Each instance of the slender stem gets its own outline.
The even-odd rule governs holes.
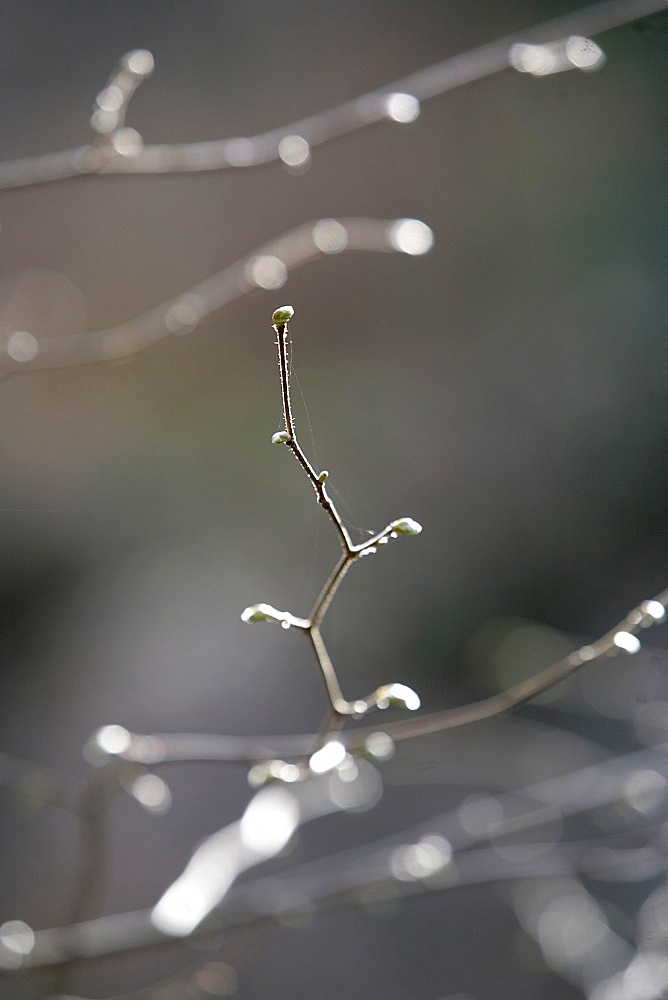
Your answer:
[[[317,625],[311,625],[308,634],[317,658],[333,710],[337,714],[349,714],[346,710],[348,704],[344,697],[332,663]]]
[[[294,437],[294,423],[292,414],[289,384],[288,332],[288,326],[286,322],[285,324],[276,326],[277,336],[277,342],[281,382],[283,409],[286,429],[292,440]],[[312,478],[317,478],[311,469]],[[306,464],[310,471],[310,465]]]
[[[393,530],[392,525],[388,525],[384,529],[368,539],[352,547],[352,551],[357,555],[376,547],[379,543],[382,544],[384,539],[391,537]]]
[[[284,417],[286,431],[289,435],[289,439],[286,443],[299,462],[313,486],[320,504],[328,513],[334,524],[345,552],[351,552],[354,548],[349,534],[343,523],[341,518],[326,490],[324,480],[319,477],[308,460],[297,440],[291,406],[289,378],[288,337],[288,323],[276,325],[278,353]]]
[[[356,557],[348,553],[344,553],[330,575],[317,599],[309,617],[313,627],[319,626],[322,621],[331,602],[342,580]]]
[[[318,730],[314,735],[309,745],[309,751],[305,758],[307,759],[322,746],[325,741],[332,733],[339,732],[343,725],[345,717],[330,707],[327,711]]]

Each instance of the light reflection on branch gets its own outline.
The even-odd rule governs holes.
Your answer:
[[[592,69],[599,63],[568,56],[570,36],[577,42],[588,42],[579,36],[596,35],[666,9],[668,0],[608,0],[513,34],[425,68],[339,106],[257,136],[189,143],[144,145],[140,134],[124,125],[128,102],[135,89],[153,70],[152,56],[142,49],[127,54],[97,99],[92,121],[93,140],[86,146],[0,164],[0,189],[26,186],[81,176],[199,172],[248,167],[279,160],[298,170],[308,162],[311,148],[381,121],[410,122],[419,114],[419,103],[512,67],[539,75],[571,68]],[[537,69],[517,56],[517,46],[528,47],[545,47],[548,61],[538,59]],[[554,60],[551,44],[562,40],[565,57]]]
[[[203,921],[183,938],[203,938],[244,927],[278,924],[301,915],[308,917],[344,906],[372,906],[389,901],[490,883],[581,875],[611,882],[659,874],[667,866],[661,839],[666,810],[665,777],[661,796],[653,803],[644,829],[633,828],[644,843],[631,849],[625,836],[617,845],[615,832],[564,844],[558,837],[515,843],[512,837],[543,828],[546,822],[545,810],[531,806],[523,811],[516,806],[521,800],[546,804],[562,819],[628,801],[632,777],[649,769],[665,770],[665,746],[638,751],[502,794],[497,800],[505,812],[515,812],[508,822],[494,823],[474,834],[454,822],[457,810],[372,844],[298,867],[282,876],[248,882],[229,893],[210,919]],[[150,910],[107,916],[70,926],[34,932],[32,946],[23,956],[22,969],[50,967],[59,963],[146,948],[174,939],[157,928]],[[328,803],[321,777],[308,784],[293,786],[289,795],[298,794],[319,781],[320,791],[308,792],[302,821],[338,807]],[[620,811],[619,827],[622,834],[635,819],[633,808]],[[0,937],[0,960],[7,942]],[[523,848],[510,855],[507,847]],[[237,824],[225,828],[232,834]]]

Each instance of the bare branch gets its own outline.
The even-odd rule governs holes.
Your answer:
[[[90,145],[0,164],[0,188],[13,188],[84,176],[201,172],[250,167],[281,160],[289,166],[303,166],[315,146],[382,121],[410,122],[419,115],[419,103],[512,67],[538,75],[574,68],[593,69],[603,61],[568,52],[570,39],[586,43],[580,36],[594,36],[666,9],[668,0],[608,0],[497,40],[418,71],[332,109],[253,137],[174,144],[144,145],[138,133],[123,126],[127,104],[135,88],[154,69],[151,54],[141,50],[127,54],[97,99],[92,124],[96,136]],[[550,58],[540,66],[529,61],[523,66],[514,45],[553,48],[556,41],[562,43],[558,58]],[[124,87],[118,85],[119,78],[128,84]]]
[[[413,219],[383,220],[353,217],[340,219],[322,219],[304,224],[282,235],[183,293],[118,326],[85,334],[38,339],[25,330],[12,333],[5,339],[0,355],[0,372],[11,373],[112,362],[128,358],[170,336],[190,333],[207,317],[234,301],[258,289],[275,290],[284,284],[291,270],[314,258],[350,251],[383,252],[402,252],[412,256],[423,254],[431,248],[434,236],[424,223]]]
[[[526,878],[551,877],[582,872],[593,878],[625,879],[640,867],[652,866],[655,874],[666,864],[662,850],[625,849],[626,840],[618,850],[610,840],[544,844],[545,850],[534,861],[522,856],[513,861],[488,848],[470,849],[493,836],[511,844],[511,836],[539,828],[545,823],[545,809],[530,808],[481,832],[451,838],[440,834],[450,813],[357,849],[298,867],[281,877],[278,893],[276,876],[247,882],[226,894],[213,914],[179,936],[183,940],[193,940],[236,929],[277,922],[287,915],[312,914],[346,906],[442,892],[480,884]],[[22,970],[50,967],[64,961],[85,960],[169,943],[175,938],[153,919],[156,908],[98,918],[66,927],[35,931],[32,947],[24,953]],[[623,757],[603,761],[530,786],[512,790],[504,798],[536,800],[554,808],[564,818],[626,800],[630,778],[645,766],[662,767],[666,746],[633,752]],[[305,783],[263,790],[256,801],[267,792],[282,791],[299,799],[299,823],[334,809],[319,778]],[[202,844],[211,848],[241,851],[238,824],[232,824]],[[412,863],[411,847],[416,845],[424,847]],[[661,815],[654,818],[656,829],[660,831]],[[0,969],[4,946],[0,941]],[[247,853],[237,859],[249,860]]]
[[[394,740],[403,740],[459,727],[499,715],[536,697],[574,674],[586,665],[591,664],[611,655],[635,653],[640,649],[640,641],[635,637],[643,630],[665,621],[668,602],[668,588],[652,599],[644,601],[630,612],[614,627],[592,644],[585,645],[533,677],[518,683],[505,691],[484,700],[462,707],[435,713],[412,720],[401,720],[383,728]],[[344,735],[343,740],[348,749],[360,748],[374,730],[364,729]]]
[[[283,306],[273,312],[272,320],[276,338],[285,429],[274,434],[271,443],[283,444],[292,452],[312,485],[318,502],[330,517],[339,538],[342,554],[323,587],[307,619],[298,618],[289,612],[282,612],[265,603],[255,604],[245,609],[240,617],[247,622],[276,622],[287,628],[295,627],[307,636],[315,654],[330,704],[325,720],[317,736],[315,750],[321,747],[325,736],[341,728],[345,717],[361,718],[370,710],[394,706],[416,711],[421,702],[413,690],[402,684],[385,684],[364,698],[351,701],[345,699],[334,668],[320,631],[320,626],[336,591],[353,562],[366,555],[375,553],[379,547],[403,534],[408,535],[421,533],[421,526],[411,518],[398,518],[372,537],[358,544],[353,544],[351,537],[327,489],[329,471],[316,472],[303,450],[297,438],[291,404],[290,383],[290,358],[288,324],[294,313],[293,306]],[[309,766],[318,772],[337,765],[337,754],[346,755],[341,743],[331,747],[332,756],[322,747],[322,753],[312,755]]]
[[[638,633],[665,621],[668,592],[668,588],[650,600],[643,601],[602,637],[592,644],[585,645],[534,676],[492,697],[463,706],[405,720],[342,732],[338,737],[349,752],[372,753],[374,737],[380,732],[396,742],[457,728],[500,715],[534,698],[570,677],[584,667],[596,663],[611,654],[628,654],[629,641],[626,636],[636,637]],[[247,765],[268,759],[301,760],[308,755],[313,745],[313,735],[302,735],[271,737],[234,737],[211,734],[166,734],[138,735],[128,734],[128,744],[123,753],[124,758],[149,765],[197,760],[206,760]]]

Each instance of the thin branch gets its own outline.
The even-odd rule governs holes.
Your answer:
[[[636,636],[643,630],[665,621],[668,604],[668,588],[652,599],[644,601],[630,612],[614,627],[592,644],[585,645],[534,676],[525,680],[494,696],[462,707],[435,713],[412,720],[402,720],[383,727],[383,731],[396,741],[418,737],[466,725],[499,715],[535,698],[576,673],[583,667],[612,655],[637,653],[642,646]],[[343,735],[343,741],[348,749],[360,749],[374,730],[362,729]]]
[[[108,874],[110,855],[110,825],[109,808],[114,793],[119,790],[119,768],[128,765],[121,760],[108,756],[102,769],[90,770],[78,799],[77,812],[80,823],[80,841],[77,853],[77,870],[74,877],[74,894],[70,905],[67,923],[74,924],[80,922],[100,895]],[[50,988],[55,993],[65,992],[71,971],[71,962],[64,961],[56,966]]]
[[[464,852],[491,841],[508,843],[513,836],[522,836],[545,825],[604,809],[628,797],[633,777],[650,769],[660,775],[666,770],[666,743],[595,763],[525,786],[498,793],[493,797],[501,819],[490,818],[487,823],[480,824],[474,832],[461,825],[459,806],[402,831],[382,837],[367,845],[330,855],[294,868],[284,876],[301,891],[306,891],[309,879],[352,870],[362,871],[376,867],[381,862],[388,864],[397,847],[422,842],[435,836],[444,838],[458,857]],[[637,815],[629,810],[618,814],[621,832],[631,822],[638,831]],[[663,810],[654,809],[650,823],[660,828],[665,815],[666,797],[663,793]],[[248,890],[254,889],[261,897],[263,890],[262,879],[248,884]],[[607,824],[605,838],[609,842],[608,835],[618,837]],[[527,807],[527,801],[537,803]]]
[[[316,473],[297,440],[291,406],[288,326],[287,322],[275,324],[277,340],[283,409],[286,438],[284,442],[294,455],[302,467],[315,490],[319,504],[326,510],[334,525],[345,553],[350,553],[353,547],[351,539],[333,502],[328,495],[325,484],[327,476],[326,472]]]
[[[667,9],[668,0],[608,0],[507,36],[418,71],[332,109],[253,137],[174,144],[145,145],[137,131],[123,127],[128,102],[135,88],[153,71],[152,55],[142,50],[127,54],[98,98],[92,121],[93,139],[89,144],[79,148],[11,161],[0,165],[0,188],[13,188],[85,176],[200,172],[252,167],[281,159],[289,166],[301,166],[309,160],[310,148],[384,120],[410,122],[419,114],[419,102],[441,95],[464,85],[517,66],[512,47],[519,45],[549,46],[560,41],[566,46],[570,36],[597,35]],[[563,57],[549,70],[536,71],[536,75],[572,68],[592,68],[598,63]],[[119,78],[127,84],[120,87]]]
[[[37,809],[48,805],[65,810],[70,813],[77,812],[76,784],[71,775],[41,764],[0,752],[0,788],[6,789],[21,803],[32,809]]]
[[[0,345],[0,369],[10,373],[96,364],[125,360],[170,336],[188,334],[208,316],[253,291],[264,289],[275,290],[284,284],[290,271],[312,259],[354,250],[372,252],[402,252],[413,256],[427,252],[433,244],[432,232],[422,221],[410,219],[384,220],[351,217],[338,220],[323,219],[307,223],[287,232],[207,279],[137,317],[112,328],[83,334],[37,339],[27,331],[13,332]]]
[[[63,961],[82,961],[174,943],[174,939],[163,934],[151,923],[151,910],[142,910],[98,918],[64,928],[55,928],[36,932],[34,947],[23,963],[22,970],[46,968]],[[497,856],[494,875],[489,869],[482,871],[478,852],[470,852],[470,869],[454,883],[429,886],[418,880],[400,885],[384,865],[347,877],[345,872],[330,878],[328,888],[308,900],[302,896],[291,898],[284,912],[297,918],[302,913],[309,916],[346,905],[363,905],[367,900],[379,903],[417,892],[421,895],[476,884],[531,876],[533,865],[525,860],[511,865]],[[210,923],[204,922],[184,940],[197,940],[219,935],[221,931],[253,926],[266,921],[279,921],[285,913],[278,911],[274,894],[265,897],[264,906],[253,892],[249,908],[236,899],[229,915],[215,914]],[[559,859],[557,868],[545,868],[545,859],[541,858],[534,873],[541,877],[573,871],[572,866]]]
[[[397,742],[457,728],[500,715],[538,696],[575,674],[581,669],[604,659],[610,654],[624,654],[625,635],[635,636],[650,627],[662,624],[665,620],[668,595],[668,588],[650,600],[643,601],[602,637],[592,644],[583,646],[531,678],[487,699],[415,718],[371,727],[362,727],[340,734],[339,738],[349,752],[372,753],[373,738],[380,732]],[[235,737],[212,734],[168,734],[136,735],[128,733],[128,746],[122,755],[127,759],[150,765],[165,763],[204,760],[247,765],[270,759],[300,761],[310,754],[313,741],[313,734],[270,737]]]
[[[384,685],[365,698],[349,701],[345,699],[333,665],[320,631],[320,626],[336,591],[353,562],[366,555],[376,552],[378,547],[403,534],[418,534],[422,527],[411,518],[399,518],[372,537],[358,544],[353,544],[351,537],[326,487],[329,474],[326,470],[316,472],[298,441],[292,409],[290,391],[290,361],[288,324],[294,313],[292,306],[283,306],[273,313],[272,320],[277,339],[278,358],[285,429],[274,434],[271,442],[285,445],[296,458],[316,493],[317,500],[331,519],[339,538],[342,554],[323,587],[307,619],[301,619],[288,612],[279,611],[268,604],[256,604],[245,609],[241,616],[244,621],[269,621],[281,623],[284,628],[295,627],[306,634],[315,654],[330,705],[318,736],[320,744],[328,734],[340,729],[345,717],[361,717],[371,709],[384,708],[390,705],[415,710],[420,706],[419,698],[410,688],[401,684]]]

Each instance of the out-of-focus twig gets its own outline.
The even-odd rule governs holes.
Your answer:
[[[668,588],[652,599],[644,601],[630,612],[615,626],[593,643],[583,646],[539,673],[490,698],[465,706],[413,719],[397,721],[384,729],[395,740],[403,740],[462,726],[496,716],[535,698],[574,674],[585,666],[601,660],[608,656],[636,653],[642,646],[636,635],[643,630],[665,621],[668,602]],[[372,734],[368,730],[351,733],[345,742],[349,749],[360,747],[360,741]]]
[[[666,808],[654,817],[648,829],[639,833],[645,842],[630,850],[624,840],[617,848],[614,834],[576,842],[536,841],[540,852],[510,852],[480,845],[491,838],[496,846],[512,847],[514,835],[523,838],[530,829],[540,829],[546,821],[545,811],[531,807],[525,813],[519,811],[507,822],[494,823],[477,834],[460,833],[451,839],[442,833],[455,827],[444,822],[451,814],[337,856],[330,856],[281,875],[247,882],[228,893],[213,914],[178,936],[184,939],[206,937],[241,927],[249,927],[348,906],[378,905],[384,901],[458,889],[486,883],[581,874],[610,881],[637,876],[639,870],[656,875],[665,867],[665,851],[652,847],[652,838],[660,835]],[[173,940],[177,927],[170,934],[155,920],[156,908],[94,919],[67,927],[35,931],[32,947],[23,955],[22,970],[50,967],[66,960],[82,960],[150,947]],[[664,771],[665,747],[656,747],[600,762],[546,781],[507,792],[499,800],[501,804],[537,799],[565,818],[628,800],[630,779],[655,767]],[[322,796],[322,783],[319,790],[306,792],[304,820],[331,810]],[[264,826],[264,804],[250,823],[256,836],[272,836],[273,825]],[[281,786],[261,790],[256,801],[270,791],[302,796],[312,782],[289,787]],[[278,818],[287,800],[280,799],[268,804]],[[226,828],[228,838],[237,836],[238,823]],[[633,817],[632,809],[624,814],[628,823]],[[219,844],[201,845],[218,851]],[[187,916],[186,909],[173,910]]]
[[[67,923],[76,924],[84,918],[94,903],[99,902],[110,866],[111,832],[109,807],[116,792],[120,791],[119,775],[122,770],[134,767],[118,757],[108,756],[101,768],[89,771],[78,798],[76,810],[80,823],[80,841],[77,856],[77,870],[74,877],[73,892]],[[56,966],[51,986],[53,993],[64,992],[68,983],[71,963],[67,959]]]
[[[547,46],[562,39],[565,47],[571,37],[593,36],[657,13],[668,7],[668,0],[607,0],[515,33],[420,70],[337,107],[256,136],[189,143],[145,145],[139,133],[124,126],[127,104],[136,86],[154,70],[151,54],[141,49],[127,54],[97,99],[92,123],[94,138],[88,145],[70,150],[21,159],[0,164],[0,188],[20,187],[82,176],[199,172],[254,166],[281,159],[289,166],[300,167],[309,159],[310,148],[383,120],[407,123],[419,114],[419,103],[516,65],[513,48],[518,45]],[[593,68],[593,63],[575,58],[557,66],[527,71],[540,75],[566,68]]]
[[[25,760],[3,752],[0,756],[0,786],[16,797],[21,805],[32,810],[39,809],[47,805],[63,809],[69,812],[76,812],[76,784],[73,778],[65,773],[32,761]]]
[[[0,370],[10,373],[95,364],[125,360],[171,335],[188,334],[210,315],[239,298],[256,290],[274,290],[282,287],[292,269],[314,258],[349,251],[402,252],[412,256],[423,254],[432,247],[433,236],[428,226],[416,219],[381,220],[368,218],[345,218],[340,220],[322,219],[304,224],[284,234],[202,282],[135,318],[109,329],[83,334],[37,339],[28,331],[16,331],[5,338],[0,350]]]

